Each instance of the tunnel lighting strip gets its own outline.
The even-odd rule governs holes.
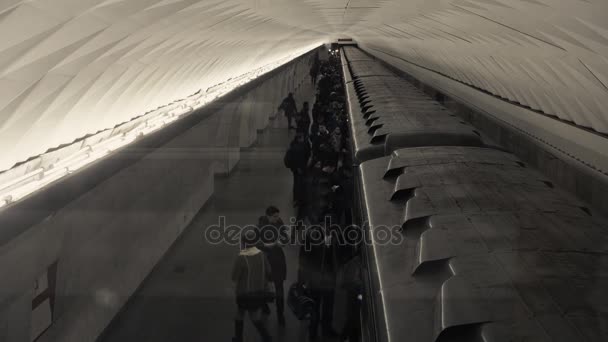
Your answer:
[[[156,131],[204,106],[210,102],[272,70],[302,55],[302,52],[298,52],[262,67],[209,88],[204,92],[199,92],[185,99],[180,100],[130,121],[124,124],[137,120],[142,121],[126,132],[109,137],[93,145],[84,145],[77,151],[64,157],[49,165],[38,167],[31,171],[0,183],[0,210],[58,180],[114,152],[131,143],[137,139]],[[61,149],[65,149],[76,144],[84,144],[82,140]],[[302,50],[307,52],[315,46]],[[101,135],[108,132],[104,131],[96,135]],[[84,140],[95,138],[95,135]],[[114,129],[120,128],[119,124]],[[10,173],[10,169],[4,172]],[[4,176],[0,172],[0,177]]]

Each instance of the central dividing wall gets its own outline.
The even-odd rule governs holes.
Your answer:
[[[11,236],[0,239],[0,342],[42,341],[79,342],[94,341],[113,318],[192,219],[214,193],[214,174],[229,174],[239,161],[240,149],[254,144],[259,130],[263,130],[277,113],[277,107],[289,91],[297,96],[303,91],[308,91],[309,71],[313,54],[309,53],[257,80],[245,90],[238,90],[216,110],[209,113],[201,120],[155,148],[130,146],[76,174],[55,190],[44,190],[0,213],[0,222],[11,222],[11,231],[18,230]],[[131,162],[94,184],[89,184],[111,163],[120,163],[126,160]],[[74,197],[59,208],[55,208],[58,199],[76,193]],[[47,323],[52,315],[52,325],[46,330]],[[33,221],[32,217],[42,217],[36,222],[21,224]]]

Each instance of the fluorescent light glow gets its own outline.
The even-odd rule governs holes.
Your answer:
[[[72,164],[67,167],[67,173],[72,173],[85,166],[96,160],[101,158],[109,153],[110,151],[106,149],[102,149],[104,150],[97,151],[87,155],[87,158],[84,159]]]
[[[37,177],[39,178],[42,177],[44,170],[43,168],[39,168],[34,171],[26,174],[20,177],[14,179],[4,184],[0,185],[0,191],[10,190],[12,188],[21,184],[22,183],[26,183]]]
[[[138,124],[123,132],[120,126],[116,127],[117,133],[108,136],[93,144],[87,144],[75,152],[68,153],[75,144],[83,144],[89,141],[95,141],[107,135],[107,131],[98,134],[63,148],[66,152],[65,156],[61,157],[61,150],[53,152],[53,160],[60,159],[52,164],[45,165],[44,155],[33,161],[42,165],[22,175],[18,175],[19,170],[8,170],[4,172],[9,174],[0,174],[0,191],[0,208],[5,207],[65,176],[71,174],[121,148],[141,137],[159,130],[169,124],[187,115],[236,88],[289,61],[298,57],[301,53],[289,56],[258,69],[216,85],[189,97],[178,101],[148,113],[141,117],[133,120],[141,120]],[[12,176],[12,171],[17,174]]]

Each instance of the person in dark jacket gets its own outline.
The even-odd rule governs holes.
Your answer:
[[[317,87],[318,89],[319,101],[323,103],[325,103],[329,102],[329,96],[331,92],[332,85],[333,85],[330,75],[327,74],[322,72],[322,74],[318,81]]]
[[[313,117],[313,123],[310,130],[310,134],[311,140],[312,140],[316,139],[314,138],[319,135],[320,127],[321,126],[325,126],[326,119],[325,114],[319,110],[319,112],[314,116]]]
[[[335,251],[335,245],[332,241],[330,234],[326,234],[324,229],[319,226],[312,226],[306,233],[306,239],[304,245],[300,248],[298,278],[299,282],[304,283],[310,290],[310,297],[314,300],[315,304],[309,328],[309,337],[313,340],[317,338],[319,323],[321,323],[323,335],[329,337],[336,337],[338,335],[332,327],[337,265]]]
[[[342,341],[359,342],[361,338],[360,313],[363,290],[361,271],[362,266],[360,255],[356,254],[343,266],[342,273],[345,276],[342,278],[341,287],[346,293],[346,308],[345,306],[346,318],[341,333],[341,337]]]
[[[297,128],[297,132],[301,132],[305,136],[307,137],[309,135],[310,125],[309,105],[308,102],[304,102],[302,108],[302,110],[297,114],[296,119]]]
[[[265,342],[271,342],[271,337],[262,320],[262,311],[267,301],[265,295],[269,293],[268,283],[271,278],[271,267],[267,258],[259,249],[255,247],[259,240],[258,235],[254,230],[247,230],[242,233],[241,239],[243,247],[234,263],[232,271],[232,279],[236,286],[235,291],[238,310],[235,320],[235,335],[232,342],[243,342],[244,315],[249,312],[251,320]]]
[[[298,132],[286,152],[285,161],[286,166],[292,171],[293,177],[293,195],[294,205],[302,205],[305,199],[304,192],[306,191],[304,183],[307,166],[310,156],[311,150],[310,145],[302,132]]]
[[[275,300],[277,311],[277,317],[280,326],[285,326],[284,307],[284,283],[287,271],[285,255],[282,247],[279,241],[286,235],[286,228],[280,216],[279,209],[273,206],[269,206],[266,210],[265,215],[260,217],[258,223],[260,230],[262,243],[259,248],[264,252],[267,257],[270,264],[271,272],[271,278],[274,284],[275,290]]]
[[[323,165],[322,161],[317,159],[313,152],[313,158],[307,179],[306,178],[307,200],[308,205],[307,210],[307,215],[310,223],[316,224],[321,221],[321,211],[322,207],[321,198],[321,190],[320,181],[323,175],[322,167]]]
[[[283,99],[283,100],[278,109],[284,111],[284,113],[288,120],[288,129],[294,129],[297,127],[292,126],[292,119],[296,116],[297,112],[297,109],[294,97],[293,98],[293,93],[289,93],[287,97]]]
[[[313,148],[315,151],[319,150],[321,145],[324,144],[329,144],[330,134],[325,125],[323,124],[319,124],[318,127],[317,131],[312,135],[311,136],[311,140]]]
[[[345,140],[342,134],[342,132],[341,128],[337,123],[330,135],[329,141],[331,146],[334,151],[338,153],[342,153],[344,148]]]
[[[316,187],[314,190],[317,193],[320,211],[319,213],[323,216],[326,214],[334,214],[335,200],[335,190],[340,181],[338,173],[336,171],[336,162],[333,160],[324,160],[320,174],[317,182],[315,183]]]
[[[352,175],[352,166],[349,165],[341,168],[338,172],[338,183],[333,185],[332,184],[333,205],[334,211],[339,224],[346,227],[352,224],[353,191],[354,185]]]
[[[304,202],[299,206],[298,219],[302,216],[307,218],[308,222],[313,223],[318,222],[320,212],[318,208],[319,206],[317,188],[318,190],[318,180],[321,174],[322,162],[316,159],[315,158],[314,154],[310,160],[310,163],[303,181],[305,190],[304,192]]]

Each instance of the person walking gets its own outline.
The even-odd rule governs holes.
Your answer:
[[[282,102],[278,108],[278,110],[283,110],[286,117],[287,117],[288,121],[288,129],[294,129],[297,127],[292,126],[292,119],[296,116],[297,112],[297,109],[294,97],[293,98],[293,93],[290,92],[286,98],[284,98]]]
[[[265,214],[259,218],[258,223],[260,230],[262,243],[260,248],[266,256],[269,262],[271,270],[271,278],[274,284],[275,294],[275,301],[276,305],[278,322],[281,327],[285,326],[284,307],[284,282],[286,278],[287,270],[285,254],[279,240],[284,239],[286,234],[286,228],[281,218],[279,209],[273,206],[269,206],[266,210]]]
[[[232,271],[232,279],[236,286],[235,290],[236,294],[237,310],[237,314],[235,318],[235,335],[232,340],[234,342],[243,342],[244,319],[247,312],[264,342],[271,342],[272,338],[266,328],[262,318],[262,311],[267,302],[272,300],[272,293],[268,285],[271,278],[271,268],[269,262],[264,253],[255,246],[259,240],[258,234],[253,230],[248,230],[243,232],[241,237],[242,249],[239,253],[234,263]]]

